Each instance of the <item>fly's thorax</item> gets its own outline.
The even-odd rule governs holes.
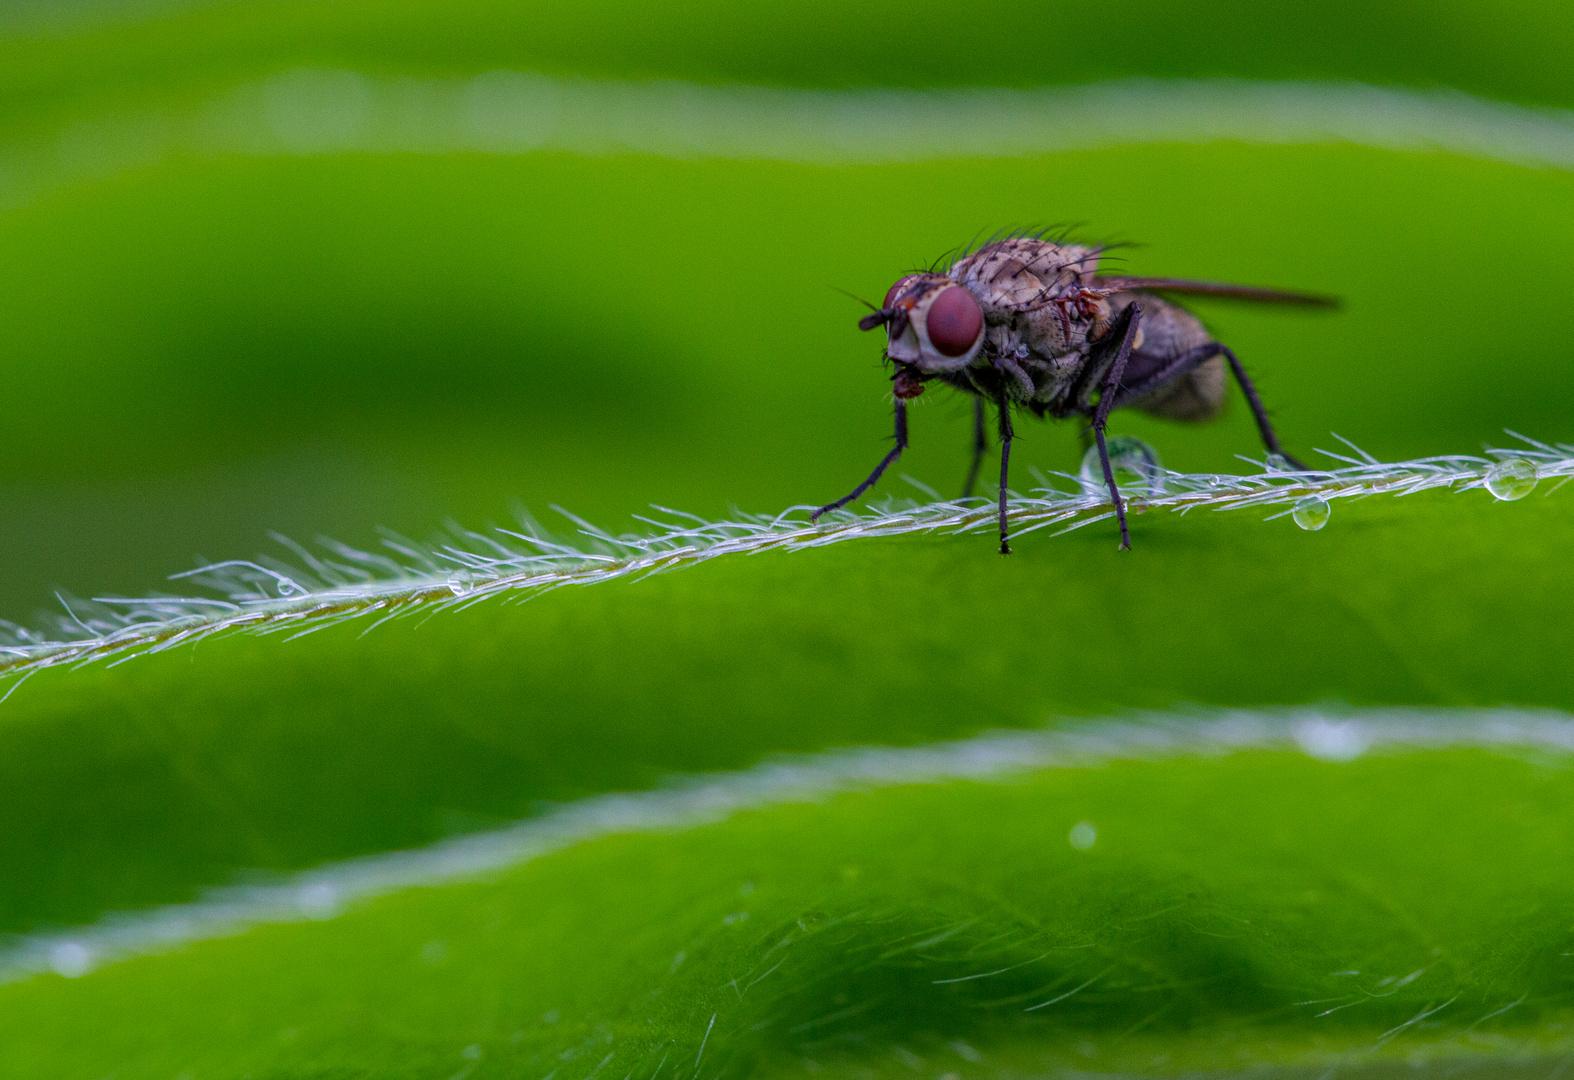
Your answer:
[[[1099,252],[1095,249],[1074,245],[1064,245],[1029,237],[1014,237],[989,244],[953,263],[949,276],[968,287],[978,297],[986,312],[1030,309],[1046,301],[1061,298],[1091,285],[1098,268]]]
[[[955,371],[967,366],[978,354],[984,338],[984,313],[975,296],[967,289],[945,275],[921,272],[898,280],[888,294],[882,313],[887,313],[886,326],[888,337],[887,354],[894,360],[926,372]]]
[[[1024,344],[1022,330],[1022,321],[1017,318],[1000,318],[991,316],[986,318],[985,342],[983,352],[985,356],[1011,356]]]
[[[1066,296],[1048,301],[1022,314],[1024,339],[1035,352],[1045,356],[1054,356],[1084,351],[1089,343],[1102,337],[1111,323],[1112,313],[1108,301],[1079,288]]]

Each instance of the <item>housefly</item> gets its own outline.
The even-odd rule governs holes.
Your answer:
[[[1282,449],[1260,398],[1236,354],[1209,334],[1198,318],[1167,296],[1189,294],[1271,303],[1334,306],[1333,299],[1304,293],[1186,279],[1100,275],[1097,267],[1104,250],[1025,235],[996,240],[965,254],[945,268],[907,274],[891,286],[881,307],[859,321],[860,330],[886,329],[886,355],[894,364],[895,445],[869,476],[849,494],[816,510],[812,519],[854,501],[875,484],[908,445],[907,404],[935,380],[974,396],[974,446],[964,497],[970,496],[986,447],[985,408],[995,407],[1001,443],[999,503],[1000,553],[1009,554],[1006,500],[1014,409],[1025,408],[1039,418],[1088,417],[1120,529],[1120,550],[1130,549],[1125,507],[1115,483],[1104,435],[1111,410],[1130,407],[1173,420],[1200,422],[1215,418],[1223,410],[1227,364],[1250,407],[1267,450],[1304,469]]]

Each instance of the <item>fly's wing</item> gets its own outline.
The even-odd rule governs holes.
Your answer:
[[[1210,296],[1254,302],[1332,308],[1340,306],[1339,298],[1325,295],[1273,289],[1227,283],[1158,277],[1101,277],[1096,279],[1095,287],[1106,293],[1133,291],[1160,292]]]

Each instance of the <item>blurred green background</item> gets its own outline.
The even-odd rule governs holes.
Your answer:
[[[994,228],[1073,221],[1084,237],[1128,242],[1126,269],[1330,291],[1347,301],[1334,315],[1198,304],[1253,371],[1288,447],[1309,460],[1334,430],[1384,459],[1477,451],[1507,426],[1545,440],[1573,439],[1574,173],[1462,153],[1181,136],[1090,149],[838,165],[673,153],[438,152],[420,140],[348,152],[247,141],[222,103],[305,70],[360,73],[391,94],[507,69],[575,80],[848,91],[1077,85],[1127,77],[1355,82],[1419,92],[1478,124],[1457,89],[1563,122],[1574,20],[1556,4],[1169,5],[258,3],[223,3],[0,7],[0,567],[0,616],[23,622],[55,592],[142,594],[193,563],[268,550],[270,531],[376,546],[383,528],[419,538],[559,506],[618,531],[653,502],[711,516],[821,502],[847,491],[883,453],[891,421],[878,343],[854,322],[898,275]],[[317,926],[284,927],[66,980],[49,975],[0,988],[0,1066],[14,1075],[340,1077],[489,1075],[587,1080],[606,1041],[646,1080],[666,1046],[699,1063],[706,1016],[723,1015],[711,1052],[735,1071],[801,1073],[810,1054],[864,1079],[889,1072],[967,1073],[973,1039],[997,1074],[1342,1063],[1450,994],[1467,1005],[1427,1052],[1496,1053],[1528,1074],[1567,1051],[1570,773],[1565,758],[1455,751],[1340,765],[1272,754],[1112,768],[1007,786],[868,793],[690,832],[596,843],[490,881],[414,891]],[[1115,559],[1113,527],[1025,539],[1005,562],[985,537],[915,537],[713,564],[661,578],[302,640],[234,638],[106,669],[41,674],[0,707],[0,932],[7,941],[199,896],[205,888],[475,832],[566,801],[853,743],[911,744],[1148,707],[1574,706],[1565,628],[1573,592],[1567,495],[1500,506],[1479,492],[1345,504],[1317,535],[1251,513],[1138,518],[1134,554]],[[1043,982],[1122,972],[1087,1012],[1026,1027],[985,997],[941,997],[935,979],[1084,946],[1097,961],[1050,961]],[[1119,416],[1180,471],[1243,471],[1260,444],[1240,402],[1203,429]],[[934,392],[917,402],[905,472],[949,495],[966,471],[967,404]],[[1393,979],[1428,970],[1402,994],[1320,1025],[1299,1011],[1349,965]],[[1021,424],[1015,476],[1077,467],[1071,425]],[[845,991],[877,1003],[866,1020],[834,1020],[827,1050],[784,1032]],[[749,1000],[726,980],[768,967],[786,939],[808,942],[793,981]],[[1106,830],[1088,870],[1064,841],[1082,817]],[[907,958],[907,945],[972,918],[953,950]],[[1476,1018],[1525,993],[1528,1006],[1482,1027]],[[1110,1053],[1094,1067],[1078,1039],[1089,1030]]]
[[[825,4],[762,10],[703,4],[649,7],[236,3],[43,15],[20,7],[0,51],[0,131],[12,192],[0,214],[0,388],[11,424],[1,465],[0,612],[23,619],[61,588],[83,595],[142,592],[195,559],[245,556],[268,546],[268,531],[372,545],[379,525],[424,539],[450,517],[472,527],[557,503],[614,530],[653,501],[707,515],[825,501],[845,490],[876,460],[889,427],[877,342],[853,328],[860,308],[837,288],[877,299],[895,276],[986,231],[1031,223],[1080,222],[1079,235],[1141,243],[1122,254],[1131,270],[1297,286],[1345,295],[1348,309],[1334,318],[1206,305],[1205,315],[1254,369],[1289,444],[1304,455],[1335,430],[1382,457],[1473,451],[1509,424],[1546,439],[1569,437],[1566,305],[1553,302],[1569,279],[1569,178],[1561,171],[1360,148],[1155,145],[1033,157],[837,167],[623,155],[370,153],[246,155],[174,150],[149,163],[121,149],[116,135],[300,65],[457,79],[499,67],[583,75],[836,87],[1051,84],[1132,75],[1314,77],[1470,89],[1513,101],[1560,102],[1549,80],[1569,22],[1551,7],[1317,5],[1267,14],[1235,5],[999,9]],[[1121,428],[1151,438],[1172,468],[1226,471],[1258,447],[1243,409],[1200,431],[1122,418]],[[921,403],[905,471],[949,493],[965,470],[966,408],[935,393]],[[1074,432],[1033,423],[1019,448],[1023,467],[1074,468]],[[22,183],[54,164],[54,181]]]

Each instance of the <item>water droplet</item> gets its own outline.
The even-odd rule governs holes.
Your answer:
[[[1292,518],[1299,527],[1308,531],[1318,531],[1326,525],[1331,514],[1331,507],[1324,499],[1315,495],[1309,495],[1302,498],[1295,503],[1292,510]]]
[[[79,942],[65,941],[53,945],[49,951],[49,962],[52,969],[58,974],[67,978],[76,978],[86,974],[92,967],[92,954],[88,948]]]
[[[281,578],[276,581],[276,591],[280,597],[287,598],[305,594],[306,590],[302,587],[289,579]]]
[[[1266,456],[1267,472],[1283,472],[1298,471],[1283,454],[1271,453]]]
[[[1097,841],[1097,829],[1091,822],[1083,821],[1073,826],[1069,833],[1068,840],[1071,846],[1078,850],[1090,850]]]
[[[1316,718],[1295,724],[1292,730],[1294,739],[1308,755],[1323,760],[1340,762],[1354,760],[1370,749],[1372,737],[1354,721],[1338,721],[1321,718]]]
[[[474,582],[474,575],[466,569],[458,569],[451,573],[448,580],[448,586],[453,595],[463,595],[472,589]]]
[[[1106,444],[1116,485],[1123,495],[1131,491],[1141,491],[1154,496],[1162,495],[1164,488],[1164,469],[1156,451],[1142,440],[1129,436],[1116,436],[1108,439]],[[1084,491],[1090,495],[1102,496],[1108,493],[1096,444],[1083,457],[1079,472],[1079,481]]]
[[[1522,458],[1509,458],[1492,465],[1484,475],[1485,485],[1494,497],[1501,501],[1511,501],[1526,497],[1535,487],[1538,480],[1537,467],[1531,462]]]

